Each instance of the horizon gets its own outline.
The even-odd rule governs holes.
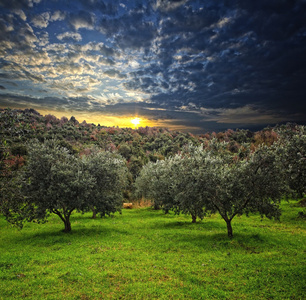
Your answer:
[[[1,1],[0,6],[0,108],[35,109],[43,115],[51,114],[57,117],[74,117],[79,120],[106,126],[133,127],[131,119],[140,118],[139,127],[160,127],[198,134],[204,132],[219,132],[228,129],[246,129],[257,131],[269,126],[290,122],[306,125],[306,87],[304,83],[306,76],[306,28],[305,24],[306,2],[301,0],[289,1],[231,1],[166,1],[156,0],[136,1],[82,0],[61,2],[42,0],[25,0],[21,1]]]
[[[243,130],[250,131],[254,133],[262,131],[262,130],[292,123],[293,124],[304,126],[306,124],[300,124],[292,122],[287,122],[279,123],[272,125],[268,125],[264,127],[260,126],[251,128],[236,128],[230,127],[223,130],[202,130],[198,132],[194,132],[186,130],[180,130],[176,128],[172,128],[152,125],[144,124],[143,120],[139,117],[139,124],[135,125],[132,118],[131,120],[129,117],[123,125],[108,125],[104,123],[89,122],[88,120],[84,119],[80,119],[72,115],[68,115],[54,114],[48,113],[44,114],[37,110],[32,108],[27,108],[23,109],[19,108],[0,108],[0,112],[4,110],[10,109],[18,111],[23,111],[21,112],[29,111],[33,113],[32,109],[33,110],[38,113],[44,118],[48,115],[55,116],[59,121],[63,117],[67,118],[69,121],[71,118],[75,118],[79,125],[80,124],[85,121],[87,124],[91,124],[97,126],[108,128],[116,128],[137,130],[141,128],[145,128],[147,127],[165,129],[170,131],[174,131],[186,133],[191,134],[198,136],[206,133],[210,134],[214,132],[216,133],[223,132],[230,130],[236,131],[237,130]],[[130,126],[127,124],[132,124]]]

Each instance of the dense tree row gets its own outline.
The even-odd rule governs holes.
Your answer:
[[[208,213],[219,213],[226,223],[229,237],[233,236],[231,222],[236,215],[248,214],[258,212],[263,216],[278,219],[280,215],[279,204],[281,199],[286,195],[301,197],[306,193],[306,138],[304,126],[296,126],[290,130],[284,129],[279,131],[280,139],[271,146],[262,145],[253,150],[249,147],[237,155],[228,151],[228,143],[214,140],[205,148],[201,146],[197,147],[190,146],[188,151],[155,163],[151,162],[144,166],[135,183],[138,194],[154,201],[155,207],[162,207],[167,213],[170,209],[177,213],[191,214],[193,223],[197,217],[202,219]]]
[[[130,182],[132,183],[138,175],[143,165],[150,161],[154,162],[172,156],[181,151],[184,146],[190,144],[197,146],[202,144],[207,145],[213,139],[227,142],[228,150],[233,153],[239,153],[243,147],[243,144],[247,143],[254,149],[262,144],[270,145],[278,139],[278,135],[274,129],[270,128],[254,133],[248,130],[229,130],[217,133],[213,132],[200,135],[194,135],[177,131],[172,131],[163,128],[149,127],[141,127],[137,129],[112,127],[108,127],[87,123],[86,121],[80,122],[73,117],[69,119],[65,117],[59,119],[52,115],[43,116],[33,109],[18,110],[6,109],[0,109],[0,135],[3,141],[6,141],[10,155],[11,160],[10,164],[17,164],[13,167],[17,169],[22,165],[27,152],[25,145],[26,141],[35,138],[41,142],[55,138],[59,141],[60,145],[68,149],[70,153],[77,154],[89,154],[94,146],[107,151],[117,151],[127,160],[130,173]],[[127,197],[131,193],[125,193]]]
[[[233,236],[231,222],[236,215],[252,212],[258,212],[269,217],[279,217],[279,211],[277,205],[284,193],[285,182],[283,174],[280,170],[280,164],[276,163],[276,155],[266,146],[260,147],[256,151],[241,159],[238,159],[224,149],[225,144],[217,144],[218,150],[199,147],[186,154],[180,154],[162,161],[147,164],[142,170],[136,181],[137,191],[146,197],[155,201],[155,205],[161,205],[166,211],[170,209],[178,213],[190,214],[194,223],[197,217],[202,219],[206,213],[219,213],[226,223],[229,237]]]
[[[41,141],[48,139],[52,139],[55,135],[61,144],[72,152],[79,153],[86,150],[94,145],[105,150],[115,150],[122,151],[122,155],[128,160],[133,157],[140,158],[142,162],[153,161],[176,154],[185,145],[191,143],[195,145],[199,145],[205,143],[214,138],[220,141],[224,141],[229,142],[228,146],[231,152],[237,152],[241,144],[246,143],[257,145],[264,143],[269,144],[273,143],[277,138],[277,134],[273,129],[269,128],[256,133],[246,130],[236,130],[234,131],[230,129],[225,132],[214,133],[208,133],[200,135],[194,135],[177,131],[172,131],[163,128],[149,127],[141,127],[137,129],[99,126],[101,125],[88,124],[84,121],[80,123],[72,116],[69,121],[65,116],[59,119],[52,115],[43,116],[32,109],[18,110],[4,109],[0,109],[0,135],[7,141],[8,145],[13,147],[22,144],[32,138],[36,138]]]
[[[84,122],[80,123],[73,117],[59,119],[51,115],[42,116],[34,110],[6,110],[0,111],[0,129],[1,133],[0,164],[1,211],[10,222],[22,226],[24,221],[44,222],[51,213],[58,215],[65,225],[65,231],[71,231],[70,216],[73,211],[92,211],[94,218],[98,213],[102,216],[119,211],[122,205],[122,195],[130,200],[143,196],[153,201],[155,208],[162,208],[167,212],[190,214],[193,222],[211,213],[219,213],[226,223],[229,237],[233,235],[231,223],[236,215],[258,212],[263,216],[276,219],[280,216],[279,203],[281,198],[286,195],[301,197],[305,194],[306,170],[306,143],[305,126],[287,125],[263,130],[255,133],[245,130],[229,130],[225,132],[206,134],[198,136],[156,128],[142,128],[136,129],[98,126]]]
[[[50,213],[55,214],[64,222],[66,232],[71,231],[70,215],[75,210],[83,212],[91,210],[96,214],[99,213],[103,216],[120,211],[122,204],[122,193],[126,184],[127,170],[125,162],[120,155],[109,152],[100,152],[92,153],[85,157],[77,157],[69,153],[67,149],[60,146],[56,140],[48,140],[42,143],[36,140],[28,145],[28,160],[27,164],[9,184],[4,188],[6,193],[2,195],[1,204],[1,208],[8,221],[22,227],[24,221],[44,222]]]

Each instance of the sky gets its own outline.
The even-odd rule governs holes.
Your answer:
[[[140,121],[139,126],[158,126],[197,133],[239,128],[258,130],[268,125],[290,122],[306,124],[306,0],[206,0],[198,1],[176,0],[121,1],[113,0],[0,0],[0,108],[33,108],[41,113],[67,117],[74,116],[81,121],[109,126],[132,127],[131,118],[138,117]]]

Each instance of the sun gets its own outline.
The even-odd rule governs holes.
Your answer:
[[[140,124],[140,119],[136,117],[132,119],[131,120],[132,125],[133,124],[135,128]]]

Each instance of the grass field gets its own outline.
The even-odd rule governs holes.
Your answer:
[[[0,299],[186,299],[305,299],[306,291],[306,221],[296,217],[302,209],[296,206],[296,201],[282,203],[283,214],[280,223],[266,219],[261,221],[260,216],[238,217],[233,220],[234,239],[227,238],[226,225],[219,215],[214,215],[195,224],[191,224],[191,218],[186,216],[166,215],[161,211],[157,211],[147,208],[124,210],[121,215],[94,220],[90,219],[90,214],[73,214],[72,219],[72,233],[68,234],[61,232],[63,225],[57,216],[52,216],[46,224],[26,224],[23,230],[19,231],[7,224],[3,217],[0,218]]]

